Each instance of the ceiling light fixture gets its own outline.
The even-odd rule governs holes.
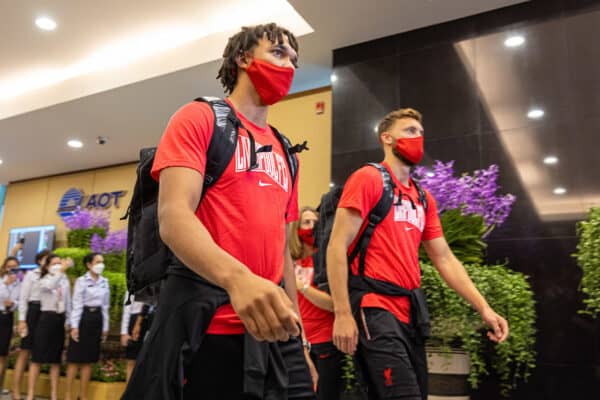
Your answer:
[[[563,187],[558,187],[554,189],[553,192],[556,195],[562,195],[566,193],[568,191]]]
[[[525,39],[523,36],[519,35],[509,36],[504,42],[504,46],[511,48],[518,47],[524,44],[525,43]]]
[[[533,119],[538,119],[542,118],[545,114],[544,110],[536,108],[532,109],[527,113],[528,118]]]
[[[74,148],[80,148],[84,145],[83,144],[80,140],[76,140],[77,139],[73,140],[69,140],[67,143],[68,146]]]
[[[331,83],[333,83],[337,82],[338,79],[336,75],[335,74],[331,74],[330,79]]]
[[[555,156],[548,156],[544,158],[543,162],[547,165],[553,165],[558,163],[558,158]]]
[[[35,23],[37,27],[43,30],[48,31],[52,31],[56,29],[57,25],[57,23],[52,19],[48,17],[44,16],[45,17],[40,17],[35,20]]]
[[[3,164],[3,160],[1,158],[0,161],[0,165]]]

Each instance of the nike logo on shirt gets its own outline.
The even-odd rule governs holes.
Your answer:
[[[273,184],[269,183],[266,183],[261,180],[259,180],[259,186],[262,187],[270,186]]]

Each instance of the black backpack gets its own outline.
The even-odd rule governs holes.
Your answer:
[[[319,214],[315,230],[315,243],[318,250],[316,254],[314,278],[314,282],[320,289],[328,291],[326,256],[329,241],[334,222],[336,210],[343,191],[343,186],[334,186],[331,190],[322,196],[317,210]],[[394,198],[395,185],[391,176],[385,167],[377,163],[369,163],[364,164],[375,168],[380,172],[383,183],[383,189],[382,196],[367,216],[364,223],[367,226],[361,227],[361,234],[347,259],[349,267],[355,258],[359,255],[359,276],[364,274],[366,252],[376,226],[386,217],[391,208]],[[427,199],[424,191],[417,181],[411,179],[418,193],[418,199],[427,213]]]
[[[129,218],[126,260],[126,274],[128,293],[135,295],[135,300],[153,305],[157,303],[161,283],[170,264],[178,262],[176,258],[160,238],[157,211],[159,185],[150,175],[157,148],[145,148],[140,151],[140,159],[137,169],[137,178],[131,201],[126,214],[122,219]],[[208,189],[215,184],[227,167],[235,152],[238,139],[238,129],[243,126],[233,109],[222,99],[205,97],[194,100],[209,104],[214,114],[213,133],[208,148],[202,198]],[[307,149],[306,142],[292,146],[290,140],[271,126],[276,137],[283,147],[294,185],[299,163],[295,154]],[[256,149],[253,135],[247,130],[251,148],[250,170],[258,167],[256,152],[271,151],[271,145]]]

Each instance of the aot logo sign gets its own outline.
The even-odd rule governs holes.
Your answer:
[[[119,191],[108,192],[86,195],[82,190],[71,188],[65,192],[59,203],[58,213],[62,218],[70,216],[79,208],[109,208],[113,206],[119,209],[119,200],[128,192],[123,190]]]

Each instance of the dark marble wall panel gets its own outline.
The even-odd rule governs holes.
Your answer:
[[[339,78],[333,85],[333,181],[342,184],[349,174],[364,162],[382,159],[382,154],[373,129],[379,118],[397,107],[415,107],[424,114],[426,156],[422,164],[429,165],[435,160],[455,160],[456,171],[470,171],[496,164],[500,167],[501,192],[515,194],[518,199],[508,220],[488,237],[487,259],[491,262],[508,260],[510,267],[529,275],[536,298],[538,315],[537,368],[528,383],[520,383],[511,396],[516,399],[571,399],[586,398],[600,390],[600,322],[578,313],[582,305],[582,296],[578,289],[581,273],[572,256],[577,242],[575,225],[588,207],[600,205],[600,158],[598,154],[600,121],[600,0],[533,0],[523,4],[334,51],[334,72]],[[471,397],[486,400],[500,398],[494,377],[490,377]],[[522,34],[526,40],[524,47],[510,49],[504,46],[503,41],[512,34]],[[545,117],[535,120],[526,116],[533,106],[544,109]],[[542,160],[549,155],[559,157],[556,165],[545,165]],[[565,195],[554,195],[553,190],[560,186],[568,189]]]

